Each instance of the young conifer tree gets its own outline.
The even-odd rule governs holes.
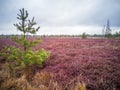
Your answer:
[[[34,34],[41,28],[39,27],[36,28],[32,26],[36,25],[36,22],[34,20],[34,16],[31,21],[30,19],[29,21],[28,16],[29,15],[26,9],[25,11],[24,8],[22,9],[20,9],[20,14],[16,14],[18,15],[17,19],[21,21],[20,22],[16,24],[13,25],[16,26],[19,31],[23,32],[23,43],[24,51],[26,52],[29,45],[28,46],[28,41],[26,37],[26,34],[31,33],[29,34]]]
[[[1,57],[2,55],[2,59],[6,62],[5,63],[3,70],[7,66],[8,69],[6,70],[9,71],[11,75],[9,76],[14,76],[12,77],[19,75],[19,71],[21,75],[26,74],[26,77],[30,79],[31,77],[29,78],[30,75],[28,74],[33,73],[34,75],[35,68],[38,67],[42,67],[44,62],[46,61],[44,60],[47,60],[50,54],[50,53],[45,50],[41,48],[42,49],[36,50],[37,51],[32,50],[32,47],[36,45],[36,44],[40,42],[41,41],[37,39],[30,41],[27,37],[28,32],[30,34],[34,34],[38,31],[40,27],[35,28],[34,25],[36,25],[36,22],[35,22],[33,17],[32,20],[29,20],[28,17],[28,13],[24,8],[22,9],[20,9],[20,14],[16,14],[18,15],[17,19],[21,21],[20,22],[16,24],[13,25],[16,26],[18,30],[22,32],[23,34],[19,37],[14,36],[12,39],[17,43],[21,45],[24,48],[18,48],[14,46],[4,46],[1,51],[0,54]],[[22,71],[24,72],[21,72]]]

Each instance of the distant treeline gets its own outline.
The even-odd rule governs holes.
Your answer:
[[[82,35],[27,35],[27,37],[82,37]],[[86,34],[87,37],[102,37],[104,35],[96,35],[98,34],[92,35]],[[0,34],[0,37],[5,37],[6,38],[14,36],[15,35],[6,35],[2,34],[1,36]],[[21,37],[21,35],[17,35],[15,36]]]
[[[92,35],[83,33],[83,34],[75,35],[61,35],[63,34],[59,35],[27,35],[27,37],[83,37],[84,34],[85,36],[88,37],[99,37],[112,38],[120,37],[120,31],[118,32],[117,32],[114,34],[105,35],[97,34]],[[8,35],[1,34],[0,37],[8,38],[14,36],[14,34]],[[17,35],[15,36],[21,37],[21,35]]]

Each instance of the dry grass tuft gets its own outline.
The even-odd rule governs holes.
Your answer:
[[[60,86],[59,87],[58,83],[53,80],[53,75],[49,73],[45,72],[43,73],[36,73],[36,74],[33,79],[32,83],[38,90],[62,90]],[[38,89],[38,88],[39,88],[40,89]]]
[[[21,76],[23,77],[17,78],[10,78],[2,83],[0,89],[1,90],[35,90],[35,88],[31,86],[25,78],[25,75]]]
[[[83,83],[78,82],[74,88],[74,90],[86,90],[86,87],[84,83],[82,82]]]

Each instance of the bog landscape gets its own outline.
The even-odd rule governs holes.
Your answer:
[[[111,33],[111,30],[109,26],[109,19],[107,22],[107,27],[105,33],[102,35],[89,35],[85,33],[84,33],[80,35],[35,35],[40,29],[40,27],[34,27],[34,25],[36,25],[35,19],[28,20],[28,12],[23,8],[24,9],[20,9],[19,13],[17,15],[17,19],[20,21],[14,25],[18,31],[19,30],[22,34],[20,35],[0,35],[0,90],[120,90],[120,36],[120,32],[118,32],[114,34]]]

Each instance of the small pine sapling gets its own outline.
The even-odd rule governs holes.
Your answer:
[[[32,26],[36,25],[36,22],[34,20],[34,16],[31,21],[30,19],[29,21],[28,16],[29,15],[26,9],[25,11],[24,8],[20,10],[20,14],[16,14],[18,15],[17,19],[21,21],[20,22],[16,24],[13,25],[16,26],[19,31],[23,32],[23,36],[19,39],[22,39],[22,44],[24,48],[25,53],[27,50],[28,49],[30,49],[27,47],[30,47],[30,43],[28,39],[27,41],[27,37],[26,34],[31,33],[29,34],[34,34],[41,28],[39,27],[35,28]],[[17,41],[19,41],[18,39]],[[20,42],[21,42],[21,41],[20,40]],[[31,43],[31,45],[32,45],[32,44]]]
[[[19,37],[15,36],[11,39],[14,39],[12,40],[19,44],[23,47],[23,49],[17,48],[13,46],[8,47],[6,46],[2,48],[2,53],[0,55],[3,56],[1,57],[7,61],[5,62],[6,66],[9,68],[9,72],[13,75],[10,76],[17,76],[19,71],[20,72],[23,71],[23,72],[19,74],[26,74],[27,77],[31,76],[29,75],[34,72],[36,66],[38,67],[42,67],[44,62],[45,62],[45,61],[49,56],[50,55],[49,52],[48,52],[43,49],[41,49],[37,51],[33,51],[31,48],[36,45],[36,44],[40,42],[40,40],[36,39],[38,40],[31,41],[27,38],[27,34],[30,33],[30,34],[34,34],[41,28],[39,27],[35,28],[32,26],[36,25],[36,21],[35,23],[34,18],[31,20],[28,19],[28,13],[24,8],[20,10],[20,14],[16,14],[18,15],[17,19],[21,21],[17,24],[14,24],[14,25],[19,31],[24,32],[22,33],[24,34]],[[29,79],[31,78],[27,78]]]

